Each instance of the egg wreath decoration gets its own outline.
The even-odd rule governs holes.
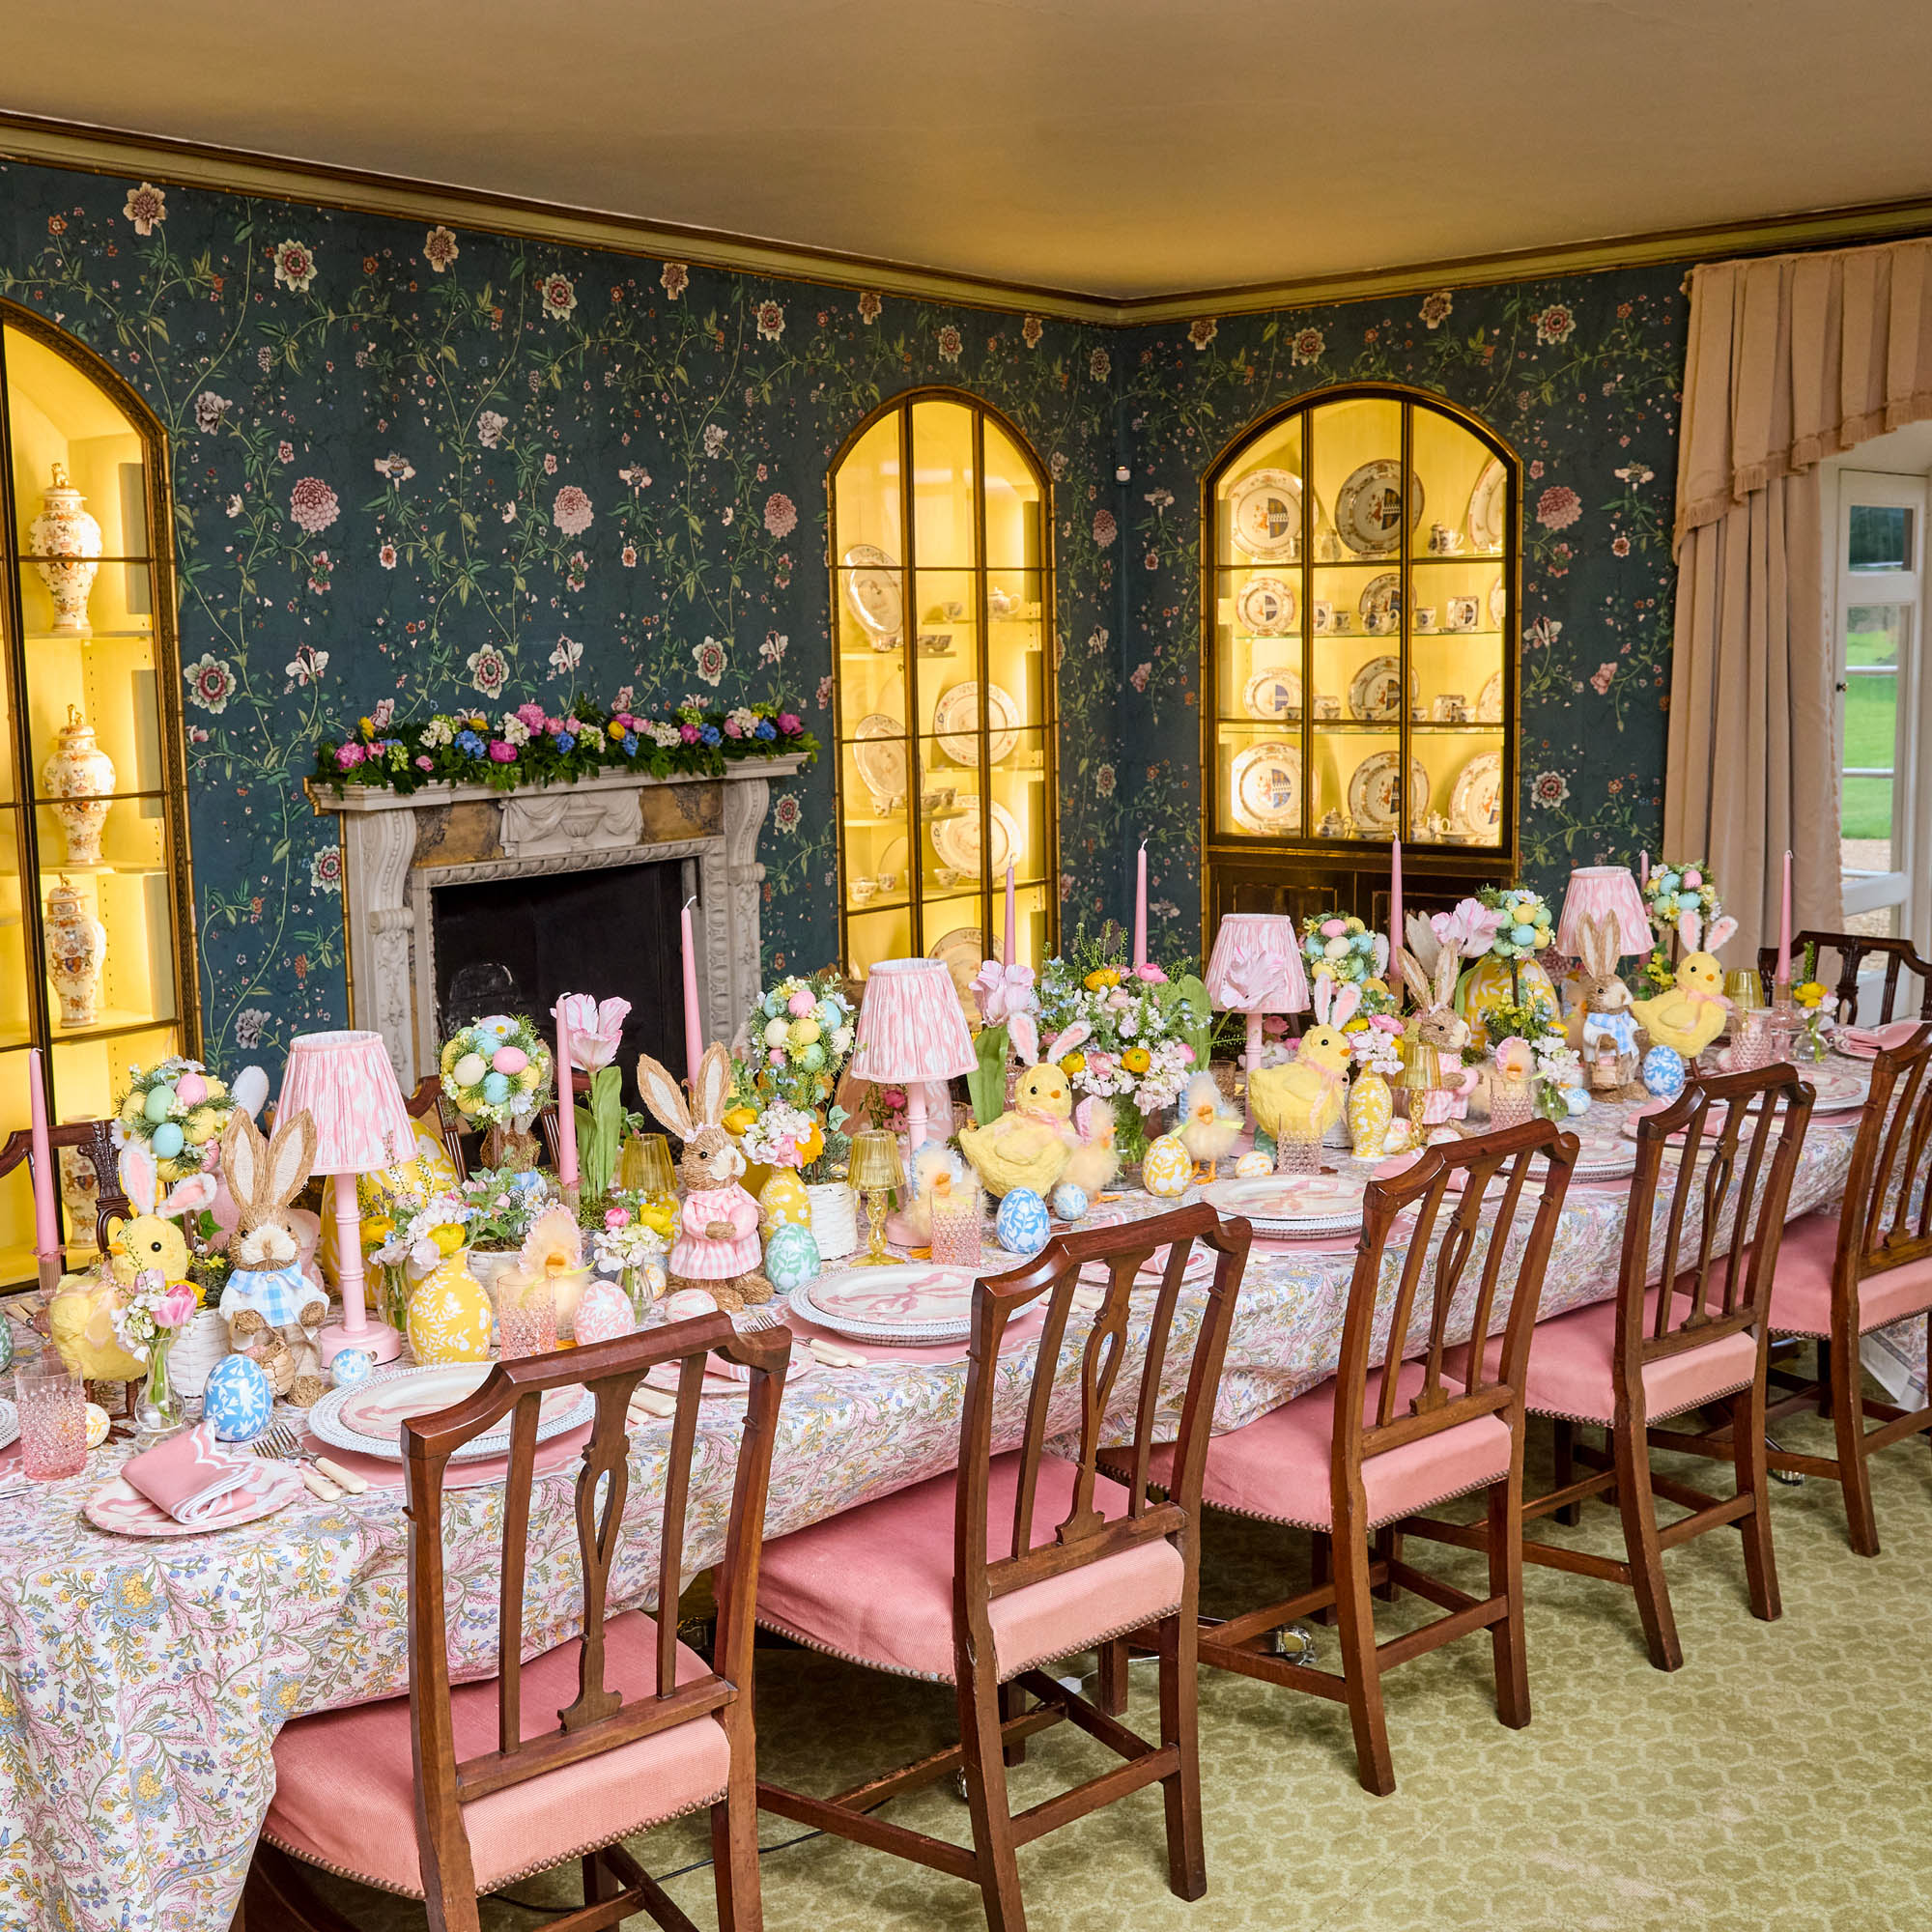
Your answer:
[[[459,1030],[441,1048],[440,1070],[443,1093],[469,1121],[482,1125],[525,1131],[548,1093],[553,1070],[553,1051],[526,1016],[491,1015]]]
[[[140,1145],[155,1158],[161,1181],[172,1184],[217,1166],[220,1137],[237,1108],[239,1097],[199,1061],[173,1055],[146,1068],[129,1067],[129,1089],[121,1100],[111,1133],[117,1150]],[[236,1078],[244,1111],[253,1112],[268,1093],[267,1078],[260,1068],[249,1067]]]

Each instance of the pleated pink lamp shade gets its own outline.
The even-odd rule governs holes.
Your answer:
[[[904,1085],[907,1094],[909,1147],[916,1149],[923,1140],[929,1087],[973,1070],[979,1062],[952,974],[943,962],[929,959],[898,959],[877,962],[868,976],[857,1026],[857,1045],[850,1067],[855,1077],[883,1085]]]
[[[1287,915],[1229,914],[1220,924],[1203,981],[1215,1008],[1247,1014],[1246,1065],[1250,1075],[1259,1063],[1264,1014],[1308,1010],[1311,1001],[1295,921]],[[1255,1124],[1250,1103],[1249,1125]]]
[[[288,1120],[306,1110],[317,1128],[316,1174],[333,1177],[338,1281],[343,1302],[343,1320],[324,1326],[319,1339],[325,1364],[345,1348],[362,1349],[380,1362],[399,1354],[402,1341],[394,1329],[369,1320],[364,1307],[360,1231],[355,1177],[391,1166],[409,1155],[414,1132],[382,1035],[360,1030],[299,1035],[292,1043],[277,1110],[277,1120]]]
[[[1630,868],[1617,865],[1575,867],[1567,889],[1556,934],[1557,951],[1580,957],[1583,921],[1610,914],[1616,922],[1622,956],[1646,955],[1653,946],[1653,934],[1638,883]]]

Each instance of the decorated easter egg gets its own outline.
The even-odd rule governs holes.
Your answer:
[[[995,1233],[998,1242],[1006,1251],[1021,1258],[1028,1258],[1039,1251],[1050,1237],[1050,1219],[1045,1202],[1036,1190],[1022,1187],[1011,1190],[1003,1198],[995,1219]]]
[[[528,1057],[521,1048],[513,1044],[507,1044],[497,1049],[492,1056],[490,1065],[497,1071],[506,1076],[513,1076],[523,1071],[528,1064]]]
[[[1165,1133],[1151,1144],[1142,1159],[1142,1179],[1148,1191],[1161,1198],[1177,1198],[1185,1192],[1193,1180],[1194,1165],[1192,1157],[1179,1136]]]
[[[1675,1049],[1663,1044],[1655,1044],[1647,1051],[1641,1064],[1641,1077],[1643,1085],[1655,1096],[1666,1099],[1674,1097],[1683,1090],[1686,1076],[1684,1059]]]
[[[615,1280],[601,1276],[594,1278],[583,1290],[574,1314],[574,1335],[578,1346],[587,1346],[633,1333],[637,1327],[637,1319],[629,1298]]]
[[[111,1421],[105,1409],[97,1404],[90,1403],[85,1406],[86,1447],[90,1450],[99,1447],[107,1440],[111,1427]]]
[[[1237,1157],[1235,1168],[1235,1176],[1241,1179],[1262,1178],[1272,1175],[1274,1168],[1273,1158],[1266,1152],[1252,1149]]]
[[[185,1144],[185,1135],[182,1126],[171,1121],[165,1121],[155,1126],[151,1139],[152,1150],[159,1159],[171,1159],[181,1152]]]
[[[488,1293],[469,1272],[460,1251],[439,1264],[412,1291],[408,1301],[407,1334],[417,1362],[427,1365],[488,1359],[493,1332],[493,1310]]]
[[[364,1350],[346,1347],[334,1355],[329,1365],[330,1380],[335,1387],[344,1388],[355,1386],[367,1380],[373,1373],[375,1365],[372,1355]]]
[[[485,1101],[492,1105],[499,1105],[507,1098],[509,1092],[509,1078],[502,1072],[492,1070],[485,1074],[482,1084],[482,1091]]]
[[[805,1186],[794,1169],[775,1169],[758,1193],[762,1226],[767,1233],[781,1225],[810,1226],[810,1204]]]
[[[787,1293],[814,1278],[820,1273],[820,1258],[815,1238],[809,1225],[786,1222],[773,1226],[765,1250],[764,1271],[777,1293]]]
[[[1590,1110],[1592,1102],[1589,1093],[1579,1086],[1560,1090],[1560,1096],[1568,1115],[1573,1117],[1581,1116]]]
[[[1082,1219],[1089,1210],[1090,1201],[1086,1190],[1074,1182],[1063,1181],[1053,1191],[1052,1200],[1053,1211],[1065,1222],[1076,1222]]]
[[[203,1393],[204,1417],[212,1423],[216,1438],[227,1441],[247,1441],[262,1434],[270,1422],[273,1406],[273,1390],[267,1372],[250,1356],[233,1353],[220,1359],[210,1372]]]
[[[451,1069],[451,1077],[459,1088],[469,1088],[481,1080],[488,1069],[481,1054],[472,1051],[465,1053],[457,1059]]]
[[[15,1355],[15,1346],[11,1322],[0,1315],[0,1374],[13,1367]]]
[[[175,1089],[167,1086],[156,1086],[149,1091],[143,1105],[143,1112],[148,1122],[156,1123],[165,1121],[173,1108],[175,1097]]]
[[[711,1315],[717,1312],[715,1302],[710,1293],[697,1289],[684,1289],[668,1295],[661,1306],[668,1321],[681,1321]]]
[[[208,1083],[202,1074],[189,1070],[182,1075],[176,1084],[176,1096],[184,1106],[193,1107],[209,1096]]]

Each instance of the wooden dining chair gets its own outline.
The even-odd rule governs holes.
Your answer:
[[[302,1881],[304,1862],[425,1901],[431,1932],[479,1932],[478,1896],[569,1860],[581,1860],[585,1905],[544,1922],[555,1932],[603,1932],[639,1910],[674,1932],[693,1932],[691,1922],[617,1840],[692,1810],[709,1806],[720,1932],[754,1932],[760,1921],[751,1689],[753,1612],[773,1438],[791,1342],[782,1327],[738,1337],[727,1316],[712,1315],[566,1351],[498,1364],[475,1394],[449,1408],[404,1423],[410,1523],[409,1695],[292,1720],[274,1741],[275,1789],[244,1897],[245,1932],[354,1932]],[[504,1494],[496,1676],[451,1688],[446,1635],[443,1484],[451,1454],[506,1416],[513,1416]],[[539,1405],[545,1391],[581,1383],[595,1396],[595,1416],[574,1487],[583,1593],[582,1634],[532,1658],[524,1656],[526,1568]],[[717,1595],[714,1665],[675,1640],[692,1465],[706,1356],[715,1349],[752,1369]],[[657,1613],[608,1613],[607,1593],[632,1491],[627,1406],[644,1374],[663,1363],[677,1367],[676,1410],[662,1450],[666,1469],[656,1577]]]
[[[53,1190],[57,1212],[65,1228],[68,1218],[67,1203],[59,1170],[59,1149],[76,1148],[96,1175],[97,1187],[94,1242],[103,1253],[107,1246],[110,1221],[128,1217],[132,1211],[120,1181],[117,1151],[112,1140],[112,1122],[92,1120],[50,1126],[47,1131],[50,1147],[56,1151]],[[13,1131],[0,1146],[0,1179],[25,1162],[32,1169],[32,1131],[23,1128]],[[67,1227],[67,1239],[73,1242],[76,1231]]]
[[[1910,1411],[1863,1395],[1860,1338],[1873,1330],[1932,1312],[1932,1025],[1924,1025],[1899,1046],[1876,1057],[1839,1210],[1801,1216],[1786,1232],[1769,1306],[1773,1337],[1807,1339],[1818,1344],[1819,1374],[1806,1381],[1775,1370],[1768,1420],[1811,1409],[1831,1417],[1836,1434],[1834,1459],[1773,1449],[1769,1467],[1835,1481],[1843,1488],[1851,1547],[1862,1556],[1880,1553],[1868,1465],[1871,1455],[1906,1437],[1932,1431],[1932,1405]]]
[[[412,1119],[433,1124],[460,1179],[468,1178],[468,1161],[462,1142],[462,1130],[453,1110],[444,1097],[440,1074],[432,1073],[419,1082],[405,1103],[406,1110]]]
[[[1897,1017],[1902,994],[1909,1017],[1912,989],[1902,983],[1903,975],[1912,974],[1918,981],[1917,1017],[1932,1022],[1932,965],[1919,957],[1910,939],[1807,929],[1793,936],[1794,963],[1810,945],[1818,949],[1819,975],[1823,978],[1825,952],[1835,952],[1839,956],[1839,972],[1832,990],[1834,1016],[1843,1021],[1857,1018],[1861,973],[1866,958],[1884,957],[1886,964],[1879,1012],[1870,1023],[1883,1026]],[[1757,961],[1767,1001],[1771,998],[1777,960],[1776,947],[1761,947]]]
[[[1769,1301],[1793,1176],[1814,1097],[1791,1065],[1778,1065],[1690,1082],[1665,1110],[1640,1118],[1616,1290],[1610,1298],[1539,1322],[1531,1341],[1523,1387],[1527,1413],[1552,1419],[1556,1433],[1554,1488],[1522,1503],[1524,1521],[1554,1516],[1574,1524],[1584,1500],[1613,1492],[1626,1544],[1622,1558],[1524,1538],[1523,1560],[1618,1583],[1634,1591],[1651,1663],[1674,1671],[1684,1659],[1662,1568],[1662,1553],[1715,1528],[1735,1523],[1742,1534],[1748,1597],[1753,1615],[1770,1622],[1780,1614],[1771,1526],[1765,1421]],[[1719,1499],[1652,1469],[1652,1447],[1721,1458],[1734,1465],[1735,1492]],[[1721,1431],[1656,1426],[1719,1403],[1729,1418]],[[1577,1444],[1579,1425],[1607,1432],[1603,1451]],[[1690,1512],[1660,1527],[1658,1498]],[[1660,1245],[1656,1225],[1660,1193],[1666,1203]],[[1579,1459],[1591,1473],[1575,1477]]]
[[[1384,1672],[1468,1633],[1491,1631],[1499,1717],[1511,1728],[1528,1723],[1530,1709],[1522,1629],[1520,1501],[1522,1476],[1522,1370],[1557,1221],[1577,1150],[1577,1138],[1542,1121],[1428,1150],[1402,1175],[1369,1183],[1336,1376],[1263,1417],[1208,1442],[1202,1493],[1205,1506],[1308,1530],[1316,1536],[1313,1586],[1201,1630],[1201,1662],[1348,1705],[1362,1786],[1378,1796],[1395,1790],[1380,1682]],[[1423,1510],[1478,1490],[1489,1494],[1487,1517],[1469,1535],[1489,1555],[1488,1595],[1477,1599],[1404,1561],[1402,1536],[1435,1531]],[[1272,1634],[1297,1618],[1334,1609],[1343,1668],[1330,1672],[1273,1654]],[[1377,1644],[1371,1594],[1407,1588],[1446,1612],[1419,1629]],[[1454,1346],[1453,1329],[1486,1337],[1498,1314],[1506,1324],[1494,1352]],[[1546,1171],[1532,1189],[1532,1165],[1541,1160]]]
[[[979,1886],[991,1932],[1021,1932],[1025,1924],[1016,1848],[1157,1780],[1164,1790],[1170,1889],[1186,1900],[1207,1889],[1200,1800],[1194,1640],[1199,1559],[1196,1523],[1202,1464],[1235,1304],[1250,1242],[1249,1227],[1198,1205],[1135,1223],[1059,1236],[1027,1266],[977,1283],[957,1468],[768,1544],[759,1591],[758,1621],[805,1645],[884,1672],[954,1685],[961,1743],[828,1799],[760,1782],[762,1807]],[[1160,1658],[1160,1743],[1149,1742],[1042,1669],[1052,1660],[1107,1643],[1130,1631],[1151,1631]],[[1030,1734],[1067,1719],[1122,1758],[1113,1769],[1013,1816],[1005,1771]],[[995,1453],[995,1410],[1003,1341],[1011,1322],[1044,1301],[1043,1324],[1017,1448]],[[971,1849],[877,1817],[881,1804],[962,1771],[971,1820]],[[1155,1431],[1182,1347],[1189,1348],[1178,1438],[1166,1458],[1163,1499],[1150,1493]],[[1072,1305],[1083,1267],[1106,1267],[1104,1296],[1089,1326]],[[1103,1438],[1123,1438],[1124,1484],[1098,1473],[1096,1456]],[[1216,1257],[1210,1277],[1183,1290],[1182,1274],[1197,1240]],[[1164,1248],[1157,1275],[1135,1287]]]

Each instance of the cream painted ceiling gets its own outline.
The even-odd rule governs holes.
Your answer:
[[[0,106],[1032,285],[1120,298],[1347,273],[1932,192],[1932,7],[1879,0],[96,0],[52,41],[37,8],[39,54],[10,61]]]

